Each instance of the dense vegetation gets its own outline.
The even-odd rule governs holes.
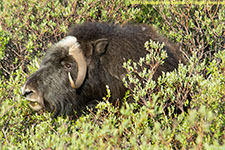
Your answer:
[[[83,0],[77,1],[65,0],[40,1],[36,0],[16,0],[12,1],[4,0],[0,2],[0,96],[0,149],[221,149],[225,149],[225,20],[225,5],[218,4],[210,5],[196,5],[192,4],[180,5],[158,5],[132,4],[128,1],[119,1]],[[35,61],[39,62],[47,48],[63,37],[68,27],[76,23],[81,23],[85,21],[102,21],[112,23],[144,23],[154,25],[158,30],[172,41],[179,43],[188,61],[187,65],[180,64],[178,69],[169,73],[165,73],[156,81],[151,80],[155,69],[167,57],[162,47],[162,43],[156,43],[152,41],[147,41],[145,46],[149,54],[138,62],[129,61],[124,63],[127,73],[124,83],[129,90],[123,100],[125,104],[120,108],[114,107],[107,101],[110,97],[110,86],[108,89],[104,101],[97,106],[97,113],[92,112],[72,121],[67,118],[59,117],[53,120],[48,112],[33,113],[21,95],[20,90],[27,76],[36,70]],[[132,104],[125,103],[127,96],[133,96],[136,102]],[[145,69],[146,65],[150,65],[150,69]],[[139,68],[143,71],[138,72]]]

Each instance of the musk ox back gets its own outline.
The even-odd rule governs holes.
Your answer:
[[[28,78],[25,84],[22,88],[22,93],[30,103],[30,107],[34,110],[38,111],[44,109],[54,113],[55,116],[60,115],[73,115],[75,111],[79,113],[88,105],[95,105],[97,100],[101,100],[106,93],[106,85],[108,85],[112,93],[111,102],[114,103],[118,99],[122,99],[127,89],[126,89],[122,83],[122,79],[126,73],[126,71],[122,66],[123,62],[129,59],[134,61],[138,61],[140,57],[144,57],[147,53],[144,47],[144,43],[150,39],[165,43],[164,49],[167,51],[168,57],[165,62],[164,65],[159,67],[154,76],[154,80],[159,76],[162,71],[171,71],[178,66],[179,60],[183,61],[179,48],[173,45],[156,33],[150,26],[144,25],[126,25],[122,26],[103,23],[85,23],[81,25],[77,25],[70,29],[66,37],[48,49],[42,61],[38,70]]]

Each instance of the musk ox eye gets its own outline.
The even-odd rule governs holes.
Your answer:
[[[72,68],[72,64],[68,62],[63,62],[65,61],[61,62],[61,63],[65,69],[71,69]]]
[[[72,65],[68,63],[67,62],[64,66],[66,67],[64,68],[71,69]]]

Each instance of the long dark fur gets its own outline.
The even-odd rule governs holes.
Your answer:
[[[68,78],[67,73],[61,64],[64,62],[71,62],[72,58],[68,54],[68,50],[64,48],[53,47],[49,50],[47,52],[42,61],[41,68],[28,79],[27,83],[33,86],[40,91],[44,99],[46,109],[50,111],[55,112],[55,116],[64,114],[67,115],[73,115],[75,111],[79,112],[89,104],[95,104],[96,100],[101,100],[106,93],[106,85],[108,85],[111,91],[112,95],[111,99],[113,104],[118,99],[122,98],[127,90],[122,83],[122,78],[126,73],[125,69],[122,66],[123,62],[129,59],[136,61],[141,57],[145,56],[147,52],[144,47],[144,43],[150,39],[161,42],[165,42],[165,48],[169,57],[166,60],[164,65],[159,67],[159,68],[154,76],[154,80],[160,75],[162,71],[171,71],[178,66],[179,61],[183,62],[182,55],[178,47],[172,44],[158,34],[156,32],[152,27],[145,25],[127,25],[123,26],[115,25],[111,25],[104,23],[83,23],[85,24],[73,26],[68,33],[68,35],[76,37],[86,59],[88,66],[85,81],[79,89],[75,89],[71,88]],[[100,53],[95,50],[97,49],[92,49],[93,43],[99,39],[107,39],[108,43],[105,46],[105,51]],[[74,68],[72,76],[75,78],[77,74],[76,64],[74,64]]]

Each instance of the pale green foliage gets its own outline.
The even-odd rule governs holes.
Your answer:
[[[200,65],[196,55],[192,57],[189,65],[185,66],[181,64],[179,65],[178,70],[164,74],[156,82],[152,80],[153,72],[153,68],[157,68],[157,63],[153,63],[150,65],[150,69],[142,68],[143,64],[148,64],[148,54],[144,60],[140,59],[139,63],[132,63],[129,61],[123,65],[128,71],[127,77],[125,80],[125,84],[131,92],[132,97],[138,102],[145,106],[141,110],[145,109],[145,110],[150,118],[148,118],[149,125],[153,127],[152,129],[153,135],[150,135],[149,140],[156,145],[164,145],[166,149],[175,147],[185,149],[203,147],[207,149],[211,147],[223,148],[218,146],[222,143],[224,144],[224,124],[225,120],[224,113],[225,109],[224,94],[225,89],[224,82],[224,68],[225,52],[223,51],[215,55],[215,59],[207,66],[204,61]],[[151,44],[147,43],[152,49],[151,54],[152,58],[158,59],[158,63],[162,62],[167,57],[163,57],[164,50],[162,48],[160,52],[155,49],[161,47],[160,43],[156,46]],[[206,78],[198,72],[202,72],[207,68],[208,77]],[[184,106],[188,106],[188,110],[184,111]],[[189,95],[193,98],[190,100]],[[180,112],[176,111],[180,108]],[[172,145],[176,143],[178,145]],[[150,62],[155,62],[151,60]]]
[[[179,70],[164,74],[156,82],[152,80],[152,68],[142,70],[137,72],[136,69],[140,68],[143,64],[147,64],[154,68],[158,63],[162,63],[166,56],[161,44],[150,41],[146,43],[146,50],[150,51],[149,56],[143,57],[137,64],[131,66],[131,62],[125,63],[124,67],[129,70],[128,74],[130,83],[126,81],[128,87],[133,84],[138,84],[133,87],[137,90],[131,90],[131,95],[137,95],[143,92],[145,95],[138,95],[136,100],[145,100],[143,107],[138,107],[137,103],[131,104],[126,103],[120,108],[114,107],[108,101],[111,94],[110,90],[107,86],[107,95],[102,102],[98,104],[96,113],[92,113],[85,115],[74,121],[59,117],[54,121],[48,113],[35,114],[27,107],[26,102],[22,103],[22,99],[19,95],[19,86],[18,82],[24,82],[25,78],[23,74],[19,71],[15,73],[18,78],[10,80],[7,85],[2,85],[9,89],[13,87],[15,94],[15,101],[7,100],[2,103],[1,108],[1,124],[2,130],[0,134],[0,148],[5,149],[45,149],[49,148],[54,149],[137,149],[171,149],[175,148],[182,149],[186,149],[202,147],[205,149],[215,148],[220,149],[224,148],[224,102],[221,98],[221,94],[225,91],[223,83],[224,83],[223,71],[225,59],[225,53],[221,52],[215,55],[217,59],[207,66],[201,65],[196,66],[196,62],[192,62],[187,66],[179,65]],[[189,90],[192,97],[190,110],[174,115],[174,110],[178,101],[185,103],[185,92],[177,90],[180,88],[185,91]],[[206,67],[211,75],[206,79],[201,75],[195,74]],[[142,80],[144,84],[138,86],[139,81],[134,74],[138,73],[143,75]],[[6,89],[1,89],[1,96],[7,95]],[[164,111],[165,107],[170,107],[167,115]],[[169,99],[173,102],[170,106],[166,103]],[[29,68],[35,70],[34,65]],[[157,87],[160,91],[154,91]],[[194,89],[195,85],[199,88]],[[152,59],[153,56],[158,59]]]
[[[5,47],[9,40],[10,39],[6,32],[4,32],[0,24],[0,59],[2,59],[5,55],[4,51]]]
[[[123,23],[129,20],[133,20],[140,11],[139,8],[130,7],[131,5],[128,0],[127,2],[115,0],[110,1],[90,0],[77,1],[71,0],[55,0],[49,1],[27,0],[15,0],[12,2],[8,0],[2,0],[0,7],[0,74],[7,77],[10,76],[10,72],[17,70],[21,66],[26,66],[28,62],[36,56],[41,57],[48,48],[54,43],[64,37],[69,27],[73,25],[88,21],[100,20],[112,23]]]
[[[158,6],[138,6],[130,5],[129,1],[99,1],[94,0],[80,1],[67,0],[57,1],[17,0],[13,1],[3,0],[0,4],[0,57],[1,63],[0,69],[1,73],[0,86],[0,149],[102,149],[201,149],[225,149],[225,83],[225,54],[223,46],[224,42],[224,6],[220,6],[219,12],[214,13],[217,7],[205,6],[188,6],[184,7],[162,5]],[[158,66],[163,63],[167,56],[163,48],[163,43],[159,43],[149,40],[145,45],[148,54],[137,62],[130,60],[124,63],[124,68],[128,71],[124,83],[129,90],[123,100],[125,102],[120,108],[114,107],[109,102],[111,95],[110,87],[107,87],[107,94],[97,106],[97,111],[88,113],[73,121],[68,118],[59,117],[55,119],[51,118],[51,114],[47,112],[33,112],[28,106],[26,101],[21,95],[20,89],[28,76],[24,68],[28,69],[29,74],[38,69],[35,65],[36,61],[40,63],[40,57],[51,44],[64,36],[68,26],[86,21],[100,20],[110,22],[123,23],[131,20],[149,23],[150,19],[170,37],[182,43],[183,49],[188,52],[188,65],[179,64],[178,69],[172,72],[164,73],[155,82],[152,78]],[[133,103],[125,103],[131,96],[136,101]],[[6,61],[9,66],[2,66]],[[210,51],[217,53],[208,55]],[[37,53],[37,58],[32,56]],[[30,65],[25,64],[30,61]],[[203,57],[203,51],[205,56],[210,57]]]
[[[207,56],[209,60],[213,58],[213,53],[225,49],[225,32],[224,28],[225,24],[225,15],[224,11],[225,9],[225,5],[219,4],[221,5],[157,5],[153,6],[157,11],[160,15],[159,20],[160,18],[163,22],[159,21],[155,23],[161,28],[162,28],[162,32],[172,39],[177,42],[182,43],[182,49],[184,49],[189,57],[190,57],[196,53],[199,60]]]
[[[134,94],[132,95],[136,101],[138,101],[144,97],[146,97],[147,93],[151,93],[155,87],[156,85],[155,81],[151,80],[154,74],[158,67],[158,66],[163,64],[164,60],[167,56],[166,52],[163,49],[164,44],[159,44],[159,42],[155,42],[151,40],[145,43],[145,47],[148,52],[149,52],[145,57],[141,58],[140,59],[138,63],[134,62],[131,61],[133,60],[129,60],[129,61],[124,63],[123,66],[127,71],[128,72],[127,77],[123,80],[126,87],[130,89]],[[135,87],[132,89],[129,87],[131,86]],[[152,69],[147,69],[147,67],[145,66],[147,66]]]

